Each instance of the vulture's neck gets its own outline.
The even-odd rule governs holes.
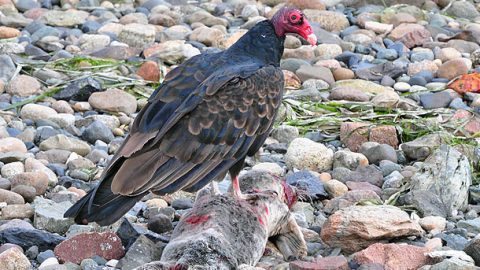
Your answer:
[[[269,65],[279,66],[284,49],[284,43],[285,37],[277,37],[273,25],[270,21],[266,20],[258,23],[252,28],[227,50],[227,55],[234,57],[239,54],[247,55],[255,58],[255,60],[259,60],[263,63]]]

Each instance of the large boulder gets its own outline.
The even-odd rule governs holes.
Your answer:
[[[468,203],[468,191],[472,181],[470,165],[467,157],[452,147],[447,145],[441,145],[437,150],[430,155],[420,167],[420,169],[411,179],[411,185],[410,192],[404,197],[405,203],[414,205],[420,212],[423,216],[438,216],[447,217],[456,215],[457,210],[464,210]]]

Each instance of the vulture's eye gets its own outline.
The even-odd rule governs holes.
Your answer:
[[[297,16],[296,15],[292,15],[291,18],[292,21],[296,21],[297,20]]]

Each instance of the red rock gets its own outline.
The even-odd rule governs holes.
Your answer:
[[[371,129],[370,132],[369,141],[377,142],[381,144],[387,144],[391,146],[396,149],[397,148],[399,143],[395,126],[379,126]]]
[[[479,117],[475,117],[467,123],[464,127],[465,131],[466,131],[473,135],[480,132],[480,119]]]
[[[121,240],[114,232],[108,232],[100,233],[94,232],[92,233],[82,233],[66,240],[65,240],[55,247],[54,252],[61,263],[68,262],[72,262],[78,264],[83,260],[97,255],[107,260],[114,259],[119,259],[123,257],[125,253],[125,251],[122,245]]]
[[[431,40],[431,34],[424,26],[417,24],[403,23],[393,29],[389,36],[389,37],[395,41],[401,41],[407,48],[412,48],[416,46],[420,46],[427,42]]]
[[[290,269],[293,270],[349,270],[348,261],[344,256],[333,256],[327,257],[317,259],[313,262],[299,261],[294,261],[290,263]]]
[[[341,124],[340,131],[340,139],[344,145],[352,151],[357,152],[362,144],[368,141],[368,124],[364,123],[356,122],[345,122]]]
[[[480,118],[478,117],[473,117],[472,119],[472,113],[465,110],[460,109],[455,112],[451,119],[454,123],[460,125],[464,125],[463,130],[467,132],[471,135],[475,134],[479,132],[480,132]],[[465,119],[470,119],[465,125]]]
[[[138,69],[137,74],[145,80],[150,81],[158,82],[160,79],[160,71],[159,67],[157,63],[153,61],[147,61],[142,64],[140,68]]]
[[[428,252],[428,248],[410,245],[388,244],[376,243],[361,251],[354,254],[353,257],[356,262],[360,264],[370,264],[374,263],[382,265],[386,269],[416,270],[428,263],[428,257],[424,253]]]
[[[411,220],[407,213],[396,207],[388,205],[371,205],[369,206],[353,206],[341,209],[332,214],[325,223],[321,231],[321,237],[324,242],[331,247],[338,247],[348,254],[357,252],[375,243],[399,237],[414,236],[421,236],[424,232],[418,223]],[[362,261],[362,263],[369,263],[378,261]],[[397,268],[388,268],[391,269],[399,269]]]
[[[369,141],[377,142],[383,144],[387,144],[397,149],[399,141],[397,137],[396,128],[393,126],[380,126],[369,129],[368,124],[364,123],[354,122],[347,122],[341,124],[340,134],[340,138],[343,143],[352,151],[357,152],[363,143]]]

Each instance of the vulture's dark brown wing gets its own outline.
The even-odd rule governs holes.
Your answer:
[[[188,65],[181,69],[175,71],[167,77],[163,85],[138,116],[130,134],[123,146],[116,155],[106,174],[112,174],[113,178],[111,186],[113,193],[128,196],[136,196],[150,190],[157,193],[169,193],[184,188],[191,187],[200,181],[206,183],[227,170],[239,159],[243,158],[255,142],[255,148],[259,143],[257,138],[266,138],[266,133],[270,130],[280,103],[283,90],[283,74],[279,68],[272,66],[259,67],[249,64],[244,66],[236,66],[233,70],[218,71],[206,76],[199,71],[189,72]]]

